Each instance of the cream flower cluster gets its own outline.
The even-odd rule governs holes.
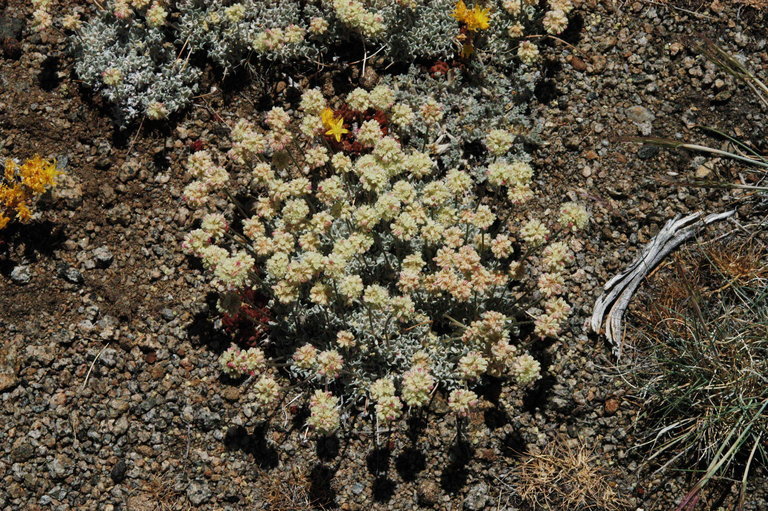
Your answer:
[[[251,287],[271,297],[270,307],[278,326],[274,342],[294,350],[287,363],[293,376],[316,385],[333,384],[359,397],[369,397],[379,424],[392,424],[409,408],[427,406],[438,387],[450,390],[449,407],[463,417],[481,401],[470,389],[485,375],[510,376],[523,386],[540,377],[540,364],[518,344],[519,322],[531,311],[537,334],[555,337],[571,309],[562,297],[566,290],[565,272],[574,257],[564,236],[584,227],[588,219],[585,208],[572,202],[563,205],[556,223],[527,218],[520,206],[534,196],[530,189],[533,171],[529,164],[508,156],[516,138],[508,130],[491,129],[485,142],[491,155],[484,172],[440,168],[439,156],[420,146],[414,148],[397,125],[415,121],[439,124],[443,110],[433,98],[418,106],[398,103],[396,91],[380,85],[372,90],[355,89],[346,98],[347,110],[333,110],[318,90],[305,91],[295,112],[277,106],[256,120],[241,120],[232,128],[232,146],[228,153],[232,177],[210,152],[198,151],[189,157],[188,170],[193,180],[182,194],[189,205],[200,208],[200,226],[185,237],[183,249],[201,258],[218,290],[231,294]],[[339,399],[324,390],[312,394],[310,426],[325,434],[339,425]],[[214,194],[241,195],[229,189],[247,181],[254,199],[236,208],[245,216],[237,221],[215,210]],[[265,362],[254,354],[233,350],[222,355],[221,364],[227,374],[252,373]],[[515,298],[521,279],[538,285],[539,304],[518,304]],[[481,201],[475,180],[484,175],[487,186],[509,199],[498,205]],[[263,402],[273,402],[277,384],[272,380],[263,382]]]
[[[235,346],[232,346],[222,354],[219,359],[219,364],[223,372],[233,377],[238,377],[244,374],[255,375],[262,372],[266,366],[266,361],[264,353],[260,348],[250,348],[246,350],[242,350]]]
[[[368,38],[373,38],[384,32],[385,28],[381,14],[367,10],[362,2],[355,0],[331,0],[331,5],[336,15],[343,24],[358,31],[364,36]]]
[[[149,27],[158,27],[164,25],[168,16],[168,13],[162,1],[142,0],[114,0],[110,6],[113,13],[118,19],[127,19],[139,14],[144,16]]]
[[[306,35],[306,29],[292,23],[284,28],[278,27],[266,29],[255,34],[251,41],[251,48],[258,53],[263,53],[276,52],[289,45],[298,45],[302,43]]]
[[[32,0],[31,3],[33,8],[32,21],[32,26],[38,31],[43,31],[49,28],[53,25],[53,18],[50,12],[52,1],[50,0]]]
[[[330,392],[317,389],[310,399],[310,416],[307,420],[307,424],[314,429],[320,434],[332,434],[340,425],[339,402],[338,397],[333,396]]]
[[[499,2],[501,7],[491,19],[491,28],[498,27],[499,31],[503,28],[504,36],[512,39],[515,43],[518,58],[525,64],[531,64],[539,60],[539,49],[532,41],[520,39],[526,36],[541,33],[541,27],[549,34],[556,36],[565,31],[569,23],[568,14],[574,9],[571,0],[548,0],[546,8],[542,16],[538,0],[503,0]],[[500,41],[505,37],[494,34],[491,38]],[[537,26],[533,21],[540,19],[541,25]]]

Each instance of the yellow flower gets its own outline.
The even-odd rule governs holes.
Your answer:
[[[326,107],[321,114],[321,120],[323,124],[326,128],[331,128],[331,123],[335,118],[334,110],[330,108]]]
[[[321,114],[321,120],[326,130],[325,135],[334,137],[337,142],[339,142],[342,135],[350,132],[343,127],[344,121],[342,117],[336,117],[332,109],[326,107]]]
[[[464,22],[467,16],[469,11],[464,1],[463,0],[459,0],[455,6],[455,10],[452,16],[460,22]]]
[[[56,168],[56,162],[43,159],[40,155],[35,155],[20,166],[10,159],[6,160],[4,171],[0,177],[0,229],[4,229],[14,217],[21,222],[28,222],[32,216],[31,206],[35,196],[43,194],[47,189],[55,184],[55,178],[60,173]]]
[[[468,9],[464,1],[463,0],[459,0],[456,5],[454,12],[452,16],[460,22],[465,24],[467,29],[468,30],[473,32],[479,30],[485,30],[489,28],[490,16],[490,8],[482,8],[476,4],[472,9]]]
[[[328,136],[333,136],[337,142],[340,142],[342,134],[349,133],[349,130],[343,127],[344,121],[342,117],[336,118],[332,117],[327,123],[323,123],[329,128],[324,134]]]
[[[39,195],[44,193],[47,187],[53,185],[56,177],[59,173],[56,168],[55,162],[44,160],[40,155],[36,155],[24,163],[20,169],[20,174],[23,184]]]
[[[28,222],[31,218],[31,211],[27,205],[23,203],[19,203],[16,208],[17,212],[17,219],[23,223]]]
[[[5,166],[4,177],[6,182],[10,182],[14,179],[17,166],[13,160],[9,158],[5,162]]]
[[[490,14],[490,8],[483,9],[476,5],[470,10],[465,20],[468,31],[485,30],[489,28]]]

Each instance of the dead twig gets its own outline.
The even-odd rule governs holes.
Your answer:
[[[685,241],[691,238],[705,226],[734,215],[735,209],[727,212],[709,215],[701,219],[701,213],[695,213],[681,218],[680,215],[669,221],[647,245],[630,266],[605,284],[603,293],[596,301],[590,324],[591,329],[597,333],[603,333],[614,346],[613,350],[616,357],[620,359],[623,349],[623,320],[624,314],[636,290],[649,273],[669,254]]]

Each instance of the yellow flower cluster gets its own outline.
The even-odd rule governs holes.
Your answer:
[[[478,5],[474,5],[472,9],[469,9],[463,0],[459,0],[456,5],[452,16],[460,22],[464,24],[467,30],[474,32],[480,30],[487,30],[490,25],[490,8],[483,8]]]
[[[35,198],[45,193],[47,189],[55,185],[56,176],[60,173],[57,169],[55,161],[44,160],[40,155],[36,155],[20,165],[10,158],[5,161],[4,171],[0,179],[0,229],[4,228],[14,219],[23,222],[29,221],[32,214],[31,208]]]

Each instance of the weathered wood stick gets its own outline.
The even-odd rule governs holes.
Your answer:
[[[700,219],[702,213],[696,213],[683,217],[679,215],[667,222],[657,235],[643,249],[632,264],[605,284],[604,291],[596,301],[590,323],[591,329],[597,333],[603,333],[613,345],[613,353],[620,359],[623,349],[623,320],[624,314],[634,294],[642,281],[661,261],[681,244],[695,235],[705,226],[733,215],[735,210],[722,213],[712,214]]]

